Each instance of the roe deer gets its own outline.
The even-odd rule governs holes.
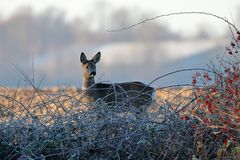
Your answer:
[[[82,85],[82,89],[84,92],[85,96],[86,96],[93,102],[99,99],[99,98],[104,100],[108,105],[117,105],[119,101],[121,106],[122,104],[127,105],[132,105],[136,107],[140,107],[144,105],[150,105],[150,104],[153,100],[152,96],[155,92],[154,88],[151,87],[144,84],[140,82],[136,82],[114,83],[115,84],[107,83],[95,83],[94,76],[95,78],[96,72],[96,65],[100,60],[101,54],[99,51],[91,60],[87,60],[85,53],[81,53],[80,58],[80,60],[82,64],[83,80]]]

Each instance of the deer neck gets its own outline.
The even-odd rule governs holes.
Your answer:
[[[83,78],[82,86],[82,90],[86,90],[90,87],[94,85],[95,83],[94,77],[89,77],[91,78]]]

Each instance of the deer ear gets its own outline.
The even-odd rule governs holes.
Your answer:
[[[86,55],[82,52],[80,56],[80,62],[84,64],[88,61],[87,60]]]
[[[99,62],[101,56],[101,52],[98,52],[92,59],[95,64]]]

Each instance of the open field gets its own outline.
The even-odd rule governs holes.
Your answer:
[[[79,107],[81,103],[85,102],[80,89],[72,87],[63,89],[64,88],[59,88],[55,87],[55,88],[42,89],[42,90],[38,89],[22,88],[15,89],[5,88],[0,88],[0,104],[1,108],[6,108],[16,113],[20,113],[24,110],[34,111],[32,110],[37,108],[36,114],[39,115],[43,114],[49,111],[56,113],[62,114],[71,110],[77,110],[79,111],[84,108]],[[179,103],[180,105],[179,99],[184,103],[184,101],[189,101],[192,92],[191,88],[168,88],[166,89],[156,89],[156,103],[159,105],[164,105],[166,102],[171,103]]]

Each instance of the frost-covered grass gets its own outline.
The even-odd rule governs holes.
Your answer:
[[[1,102],[0,145],[0,155],[1,159],[102,159],[180,159],[190,159],[194,153],[194,147],[193,138],[194,132],[190,125],[195,122],[193,119],[186,121],[182,121],[179,110],[181,108],[175,104],[182,102],[185,97],[179,96],[170,102],[160,98],[160,94],[158,94],[158,103],[153,103],[147,107],[146,112],[139,112],[139,109],[131,106],[125,106],[121,103],[116,106],[108,106],[101,100],[93,104],[89,104],[82,100],[82,94],[80,90],[74,89],[57,89],[39,90],[35,89],[30,89],[14,90],[2,89]],[[185,99],[185,105],[190,99]]]

